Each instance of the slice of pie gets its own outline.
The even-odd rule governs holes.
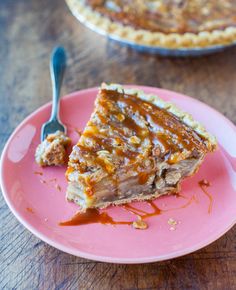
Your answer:
[[[114,38],[131,43],[150,46],[163,47],[168,49],[191,48],[197,48],[220,45],[232,44],[236,42],[236,0],[230,0],[157,0],[66,0],[72,12],[79,20],[95,30]]]
[[[67,199],[76,203],[83,209],[94,207],[99,208],[125,203],[135,200],[145,200],[152,199],[164,194],[174,193],[180,190],[179,184],[182,179],[195,173],[199,167],[207,153],[216,150],[216,140],[197,122],[188,114],[183,112],[170,103],[165,102],[157,96],[145,94],[135,89],[126,89],[116,84],[107,85],[103,83],[95,102],[95,109],[78,142],[74,147],[69,160],[69,165],[66,175],[68,180]]]

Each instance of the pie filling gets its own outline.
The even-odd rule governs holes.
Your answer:
[[[89,6],[94,10],[116,22],[131,26],[137,29],[143,29],[154,32],[173,33],[184,34],[182,33],[190,32],[197,33],[203,31],[221,30],[231,26],[236,26],[236,2],[232,0],[190,0],[142,0],[144,1],[136,0],[84,0],[85,4]]]
[[[79,204],[83,210],[90,207],[105,207],[111,204],[119,204],[129,202],[133,200],[141,200],[150,199],[165,194],[177,192],[179,188],[179,183],[182,179],[195,173],[207,152],[215,150],[216,144],[215,139],[209,135],[206,131],[187,114],[180,111],[170,103],[166,103],[155,96],[145,96],[143,93],[124,89],[118,85],[103,85],[97,97],[95,104],[95,109],[85,129],[78,142],[74,147],[70,156],[69,165],[66,175],[68,180],[67,199]]]

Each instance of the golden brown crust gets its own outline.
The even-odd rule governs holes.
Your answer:
[[[181,34],[175,33],[171,33],[167,34],[159,32],[153,32],[141,29],[136,29],[130,26],[125,26],[117,22],[113,22],[107,17],[103,16],[82,3],[82,1],[76,0],[66,0],[67,3],[72,12],[81,22],[105,35],[109,35],[114,38],[134,44],[138,44],[146,46],[167,48],[168,49],[181,49],[200,48],[204,48],[222,45],[229,45],[236,42],[236,27],[232,26],[222,30],[205,31],[197,33],[189,33],[189,32]]]
[[[116,206],[129,203],[134,201],[139,202],[149,200],[153,200],[161,196],[169,194],[176,194],[179,190],[179,188],[175,189],[177,190],[172,190],[172,191],[168,193],[166,192],[162,193],[158,192],[158,191],[152,194],[148,195],[145,194],[137,196],[138,197],[126,198],[122,199],[113,201],[111,202],[104,202],[93,204],[91,204],[90,208],[98,208],[103,209],[109,206]]]

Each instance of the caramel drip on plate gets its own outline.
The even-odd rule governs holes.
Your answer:
[[[76,127],[75,126],[74,130],[80,137],[82,135],[82,131]]]
[[[196,200],[195,196],[192,196],[186,203],[179,207],[167,209],[166,210],[162,210],[163,212],[167,212],[169,211],[182,209],[187,207],[193,203],[194,202],[196,202]]]
[[[139,209],[128,204],[124,205],[123,204],[123,208],[132,213],[139,216],[143,219],[146,219],[150,217],[160,215],[162,212],[162,210],[157,207],[153,201],[146,201],[151,207],[153,211],[149,212]]]
[[[43,172],[35,171],[34,172],[35,175],[39,175],[42,176],[43,174]]]
[[[34,212],[32,208],[28,207],[27,206],[26,210],[31,213],[33,214]]]
[[[131,225],[132,223],[133,222],[125,221],[114,221],[112,217],[110,216],[105,212],[99,212],[99,210],[95,209],[87,209],[86,212],[82,213],[78,213],[69,220],[64,222],[60,222],[59,225],[62,226],[72,226],[88,224],[97,223],[115,225]]]
[[[82,213],[77,213],[69,220],[64,222],[60,222],[59,225],[62,226],[77,226],[87,224],[99,223],[103,224],[118,225],[130,225],[134,222],[130,221],[116,221],[110,216],[105,212],[101,212],[97,209],[87,209],[86,212]],[[161,210],[157,207],[153,201],[147,201],[147,203],[151,205],[153,211],[149,212],[136,208],[128,204],[127,204],[122,207],[131,213],[132,213],[144,219],[161,214]]]
[[[209,201],[208,211],[209,215],[212,211],[213,202],[213,198],[211,194],[205,189],[211,186],[210,182],[204,179],[200,181],[198,183],[200,187],[204,194],[208,197]]]
[[[177,198],[189,199],[187,197],[179,193],[176,193],[173,195]]]
[[[130,225],[134,223],[131,221],[116,221],[106,212],[101,212],[97,209],[88,209],[83,213],[77,212],[70,220],[58,223],[61,226],[77,226],[87,224],[99,223],[103,224],[118,225]],[[144,201],[152,207],[152,211],[146,211],[131,205],[132,204],[127,204],[121,205],[125,210],[137,216],[143,220],[155,216],[157,216],[165,212],[187,208],[189,206],[194,202],[199,203],[194,194],[190,199],[188,199],[186,203],[181,206],[175,208],[165,209],[161,209],[156,205],[154,201]],[[205,187],[209,187],[210,184],[206,179],[199,181],[199,185],[203,191],[207,196],[209,198],[210,202],[208,209],[209,214],[212,210],[213,197],[206,191]],[[185,199],[188,198],[178,193],[177,197],[181,197]]]

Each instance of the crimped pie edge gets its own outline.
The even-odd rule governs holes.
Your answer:
[[[186,33],[182,34],[174,33],[166,34],[159,32],[153,32],[141,29],[135,29],[130,26],[125,26],[117,22],[113,22],[107,17],[103,16],[97,12],[94,11],[89,7],[83,4],[81,0],[66,0],[67,4],[74,15],[83,23],[89,23],[90,28],[95,28],[105,35],[108,34],[113,37],[135,44],[154,47],[160,47],[170,49],[182,49],[203,48],[221,45],[229,45],[236,42],[236,27],[230,26],[223,30],[216,30],[209,32],[206,31],[197,33]]]
[[[204,142],[210,152],[215,150],[217,146],[217,142],[215,137],[207,132],[204,126],[202,125],[198,122],[194,120],[192,116],[188,113],[183,111],[180,109],[175,105],[173,103],[167,102],[163,100],[159,97],[155,95],[151,94],[146,94],[142,91],[134,88],[124,88],[122,85],[118,84],[110,84],[102,83],[101,88],[102,89],[118,91],[118,92],[128,94],[134,94],[139,98],[141,99],[149,102],[160,108],[162,108],[166,110],[176,116],[185,124],[189,127],[193,129],[196,133],[205,139]]]

